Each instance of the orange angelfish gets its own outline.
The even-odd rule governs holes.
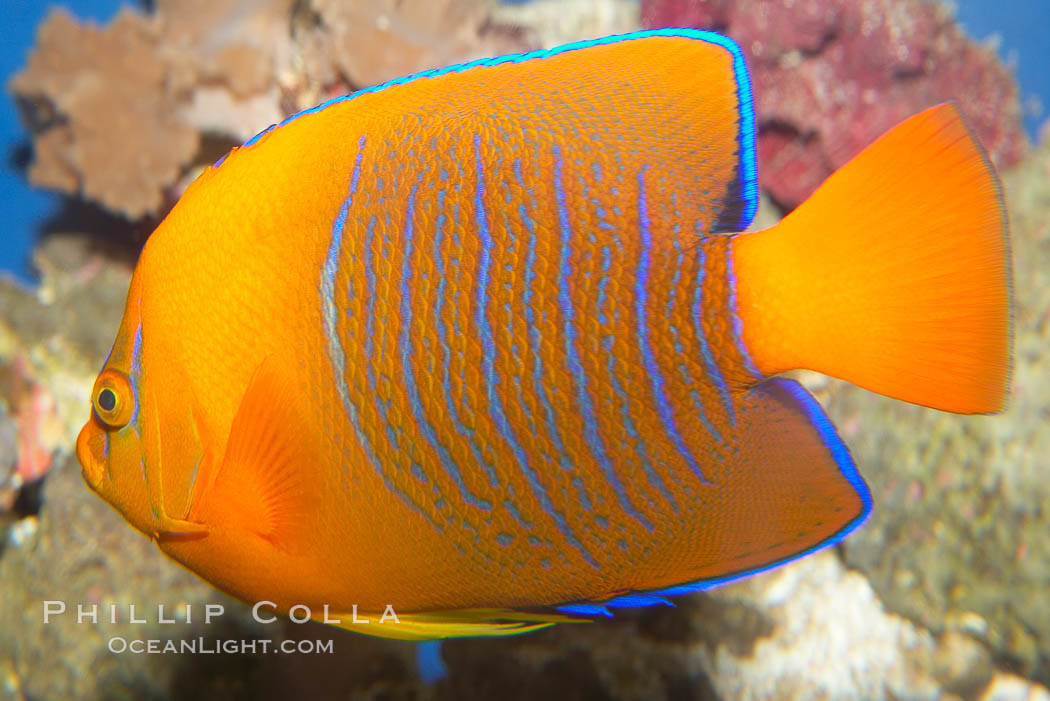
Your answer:
[[[716,33],[675,29],[637,33],[465,64],[393,81],[307,110],[256,136],[199,177],[149,239],[134,274],[120,331],[92,394],[92,414],[76,445],[87,483],[172,558],[240,600],[373,616],[392,606],[399,620],[353,630],[410,639],[509,634],[607,613],[609,607],[646,605],[760,571],[837,542],[866,517],[871,498],[845,447],[816,401],[781,371],[808,367],[898,399],[959,413],[993,413],[1003,408],[1010,368],[1010,267],[1006,220],[995,172],[952,104],[938,105],[902,123],[833,175],[810,200],[769,230],[743,234],[756,210],[755,123],[747,74],[738,46]]]

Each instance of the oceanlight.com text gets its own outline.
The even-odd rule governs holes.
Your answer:
[[[285,640],[275,641],[268,639],[218,639],[201,637],[176,640],[148,639],[132,639],[116,636],[109,639],[107,645],[109,651],[115,654],[315,654],[332,654],[334,650],[334,640]]]

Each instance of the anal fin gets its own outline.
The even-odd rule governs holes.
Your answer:
[[[706,588],[770,568],[839,542],[869,515],[872,498],[848,451],[818,402],[796,381],[779,377],[766,380],[751,388],[737,407],[742,439],[738,455],[722,480],[727,485],[717,500],[722,531],[717,541],[721,551],[719,567],[712,569]],[[664,592],[680,593],[678,586]]]
[[[591,616],[608,615],[608,607],[643,606],[671,603],[662,598],[707,590],[775,567],[839,542],[865,519],[871,508],[871,496],[848,451],[816,400],[797,381],[774,377],[751,388],[737,404],[738,429],[743,437],[734,456],[715,474],[699,520],[704,524],[692,546],[694,562],[681,581],[616,593],[609,598],[588,602],[571,602],[559,607],[559,611]]]

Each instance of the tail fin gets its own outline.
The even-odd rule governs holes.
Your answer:
[[[1010,315],[1011,269],[1007,223],[1001,191],[993,168],[951,102],[918,113],[887,133],[833,175],[805,202],[773,228],[733,238],[733,257],[742,338],[756,368],[765,375],[803,367],[841,378],[884,395],[939,409],[961,413],[991,413],[1003,409],[1010,372]]]

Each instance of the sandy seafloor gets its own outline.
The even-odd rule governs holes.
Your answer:
[[[1011,224],[1015,266],[1014,369],[1012,396],[1007,412],[997,417],[959,417],[897,402],[813,374],[804,376],[847,442],[876,499],[873,516],[844,545],[719,590],[676,599],[677,607],[620,612],[614,621],[559,627],[523,637],[494,641],[458,640],[444,644],[448,676],[432,685],[420,681],[411,644],[379,640],[313,624],[256,623],[246,607],[223,596],[167,559],[82,484],[72,445],[87,414],[89,389],[119,322],[130,273],[128,258],[75,229],[43,239],[35,256],[42,282],[32,291],[0,278],[0,478],[6,479],[15,453],[16,404],[25,402],[27,376],[52,402],[36,429],[55,457],[49,473],[0,516],[0,699],[109,698],[626,699],[1050,699],[1050,586],[1050,251],[1050,133],[1040,146],[1003,176]],[[548,4],[506,9],[507,15],[543,28],[543,44],[633,29],[638,21],[628,2]],[[333,640],[333,654],[114,654],[108,650],[117,639]],[[70,612],[43,624],[44,600],[102,606],[99,622],[78,622]],[[200,621],[207,603],[223,604],[226,614],[209,626]],[[773,207],[764,201],[756,227],[776,221]],[[175,619],[173,624],[158,623],[158,603]],[[129,623],[129,602],[147,622]],[[120,608],[116,623],[107,620],[111,602]]]

